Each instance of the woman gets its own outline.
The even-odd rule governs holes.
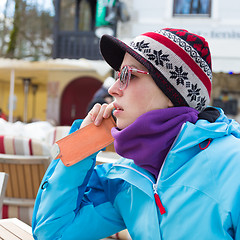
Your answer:
[[[110,117],[112,110],[116,120],[117,128],[112,129],[116,151],[124,157],[114,164],[105,164],[94,167],[97,153],[70,167],[65,167],[60,160],[53,160],[46,173],[37,196],[33,216],[33,233],[35,239],[101,239],[127,228],[133,239],[170,239],[240,239],[239,225],[240,219],[240,183],[239,173],[240,165],[240,138],[239,124],[224,115],[221,109],[207,108],[210,100],[211,84],[211,57],[208,45],[204,38],[184,30],[166,28],[159,31],[142,34],[133,40],[129,46],[117,39],[106,35],[102,37],[100,46],[103,57],[118,72],[116,82],[108,91],[115,99],[112,104],[95,105],[80,125],[79,120],[72,125],[72,132],[93,122],[98,126],[104,118]]]

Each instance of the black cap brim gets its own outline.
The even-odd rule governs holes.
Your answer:
[[[103,35],[100,40],[100,51],[104,59],[114,70],[119,71],[126,52],[128,53],[143,65],[147,68],[150,74],[151,74],[154,68],[151,64],[129,46],[120,40],[112,36],[108,35]]]
[[[114,70],[119,71],[126,52],[127,52],[146,67],[148,68],[149,67],[146,61],[142,62],[143,57],[136,52],[130,47],[126,44],[120,40],[112,36],[108,35],[104,35],[101,37],[100,44],[100,51],[104,59]]]
[[[122,63],[124,56],[127,51],[128,47],[129,48],[126,44],[114,37],[109,35],[104,35],[101,37],[100,44],[100,51],[102,55],[105,60],[113,69],[117,71],[120,70],[120,67]]]

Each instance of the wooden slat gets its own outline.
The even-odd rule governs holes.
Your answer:
[[[18,226],[15,224],[11,222],[4,222],[0,224],[2,225],[0,226],[2,226],[10,232],[17,236],[19,239],[28,240],[33,240],[33,238],[31,234],[22,229]]]
[[[24,166],[19,164],[17,168],[18,180],[19,180],[18,184],[19,188],[20,198],[27,198],[26,186],[25,177],[24,170]]]
[[[4,164],[0,163],[0,172],[4,172],[3,165]]]
[[[42,180],[46,171],[45,167],[42,163],[40,166],[39,164],[39,172],[40,180],[41,180],[40,183]]]
[[[36,197],[38,189],[40,184],[40,180],[39,180],[40,178],[38,165],[33,165],[31,166],[32,172],[32,179],[33,187],[34,197]]]
[[[0,226],[0,236],[5,240],[19,240],[22,238],[19,238],[15,235],[10,232],[1,225]]]
[[[31,174],[32,176],[31,170],[31,166],[30,164],[26,164],[25,166],[24,164],[25,179],[27,194],[27,198],[33,199],[34,197],[34,195],[32,183],[32,179]]]
[[[19,190],[18,186],[19,182],[17,178],[17,166],[13,164],[12,164],[8,167],[10,168],[10,172],[9,174],[11,179],[11,183],[13,192],[13,197],[19,198],[20,194],[19,195]]]

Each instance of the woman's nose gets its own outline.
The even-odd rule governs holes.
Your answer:
[[[117,80],[116,81],[108,90],[108,93],[112,96],[117,96],[115,95],[121,96],[123,95],[123,91],[121,90],[120,89],[119,79]]]

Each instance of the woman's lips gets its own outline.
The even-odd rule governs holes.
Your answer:
[[[119,110],[123,111],[123,108],[119,105],[116,103],[113,104],[113,105],[115,109],[115,110]]]
[[[113,114],[116,118],[120,113],[124,111],[122,107],[119,105],[115,103],[113,105],[115,109],[113,113]]]

